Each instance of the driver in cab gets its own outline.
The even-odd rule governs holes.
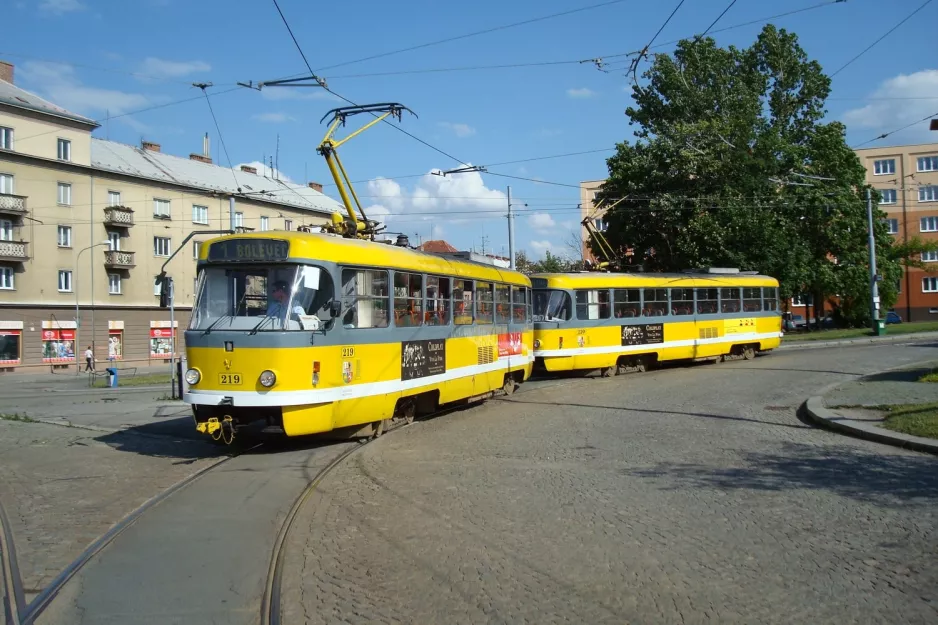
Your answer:
[[[267,317],[271,317],[279,320],[281,327],[285,326],[288,319],[295,316],[304,315],[305,311],[302,306],[295,305],[288,312],[288,303],[290,296],[290,289],[288,283],[282,280],[278,280],[273,285],[266,314]]]

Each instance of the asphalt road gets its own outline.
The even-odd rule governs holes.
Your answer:
[[[414,425],[362,449],[328,478],[301,511],[288,541],[283,602],[286,622],[686,622],[886,622],[929,623],[938,619],[938,462],[935,458],[848,438],[804,425],[795,409],[823,386],[891,367],[938,358],[937,345],[781,352],[752,361],[684,367],[607,379],[582,378],[531,383],[513,396]],[[237,457],[149,511],[70,581],[40,623],[256,623],[271,549],[280,522],[308,478],[345,447],[301,442],[267,453]]]

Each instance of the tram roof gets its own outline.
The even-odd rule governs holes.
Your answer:
[[[778,281],[770,276],[748,274],[674,273],[625,273],[579,272],[577,273],[541,273],[530,275],[531,279],[545,279],[549,288],[562,288],[569,289],[584,288],[647,287],[719,287],[723,286],[778,287]]]
[[[209,239],[202,245],[199,256],[199,263],[205,263],[212,244],[227,240],[268,240],[287,241],[289,245],[288,259],[296,261],[306,260],[331,262],[346,265],[407,270],[416,272],[495,281],[524,286],[531,286],[528,277],[519,272],[483,263],[406,248],[389,244],[357,239],[350,239],[328,234],[280,231],[265,231],[261,232],[232,234]]]

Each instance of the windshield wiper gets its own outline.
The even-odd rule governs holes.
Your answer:
[[[267,316],[265,315],[263,319],[256,325],[254,327],[249,333],[249,335],[253,335],[257,333],[262,325],[266,323],[269,319],[273,319],[273,317]]]
[[[233,317],[230,315],[221,315],[217,320],[213,322],[205,329],[204,333],[205,335],[210,334],[211,330],[223,320],[228,317]]]

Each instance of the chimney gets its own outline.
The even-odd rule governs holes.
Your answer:
[[[14,65],[5,61],[0,61],[0,79],[9,83],[12,84],[14,83]]]
[[[254,167],[247,165],[241,165],[240,167],[241,171],[252,174],[257,174],[257,169]]]
[[[210,157],[210,142],[208,133],[206,132],[203,139],[203,151],[202,155],[210,160],[208,161],[211,162]]]
[[[208,164],[212,164],[212,160],[211,158],[201,154],[192,153],[189,158],[192,160],[197,161]]]
[[[310,188],[318,192],[322,193],[323,189],[323,185],[321,183],[313,182],[309,182],[308,184],[309,188]]]
[[[148,150],[156,152],[160,152],[161,148],[160,144],[146,141],[141,141],[141,145],[144,150]]]

